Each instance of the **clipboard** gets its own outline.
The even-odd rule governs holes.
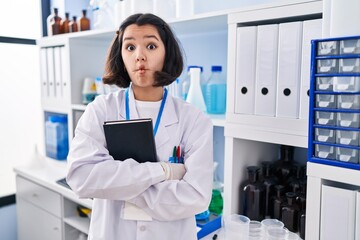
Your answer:
[[[150,118],[145,118],[143,119],[122,120],[112,121],[106,121],[103,125],[106,142],[109,153],[112,157],[116,160],[122,161],[126,159],[131,158],[141,163],[148,162],[157,162],[155,141],[154,139],[152,119]]]

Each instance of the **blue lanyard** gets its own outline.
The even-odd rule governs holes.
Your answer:
[[[163,111],[167,96],[167,90],[165,87],[164,91],[163,100],[162,98],[160,109],[157,118],[154,128],[154,136],[156,135],[158,128],[162,115]],[[126,89],[125,98],[126,117],[126,120],[130,120],[130,116],[129,101],[129,89]]]

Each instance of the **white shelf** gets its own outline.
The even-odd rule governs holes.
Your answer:
[[[213,123],[214,126],[217,127],[225,127],[226,120],[225,118],[225,114],[218,114],[220,115],[212,114],[208,114],[208,115],[211,119]]]
[[[86,217],[81,217],[74,216],[70,217],[66,217],[64,218],[64,222],[82,232],[88,234],[90,223],[90,219]]]
[[[87,106],[88,105],[80,104],[72,104],[71,106],[72,110],[82,111],[86,111],[85,110]]]

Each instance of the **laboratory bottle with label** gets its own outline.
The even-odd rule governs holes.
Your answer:
[[[265,190],[263,184],[259,180],[260,167],[256,166],[248,166],[247,169],[248,175],[248,179],[245,183],[244,187],[242,187],[241,192],[243,196],[243,214],[252,220],[262,221],[264,218]]]
[[[69,14],[67,11],[65,14],[65,18],[61,23],[61,33],[68,33],[70,32],[69,23],[70,23]]]
[[[83,15],[82,16],[79,20],[79,23],[80,31],[83,31],[90,30],[90,22],[89,18],[86,17],[86,11],[87,10],[83,9],[82,12]]]
[[[264,211],[265,217],[269,217],[273,211],[272,208],[271,202],[271,198],[275,195],[275,187],[278,183],[278,179],[273,175],[273,163],[269,161],[264,161],[260,164],[262,164],[262,170],[263,180],[262,180],[265,190],[265,209]]]
[[[206,84],[205,103],[206,101],[207,112],[211,114],[224,114],[226,110],[226,82],[224,77],[222,74],[222,67],[220,66],[212,66],[211,72],[212,72],[210,77]]]
[[[189,91],[187,96],[186,101],[192,104],[197,107],[204,112],[206,111],[206,107],[201,88],[200,82],[201,70],[199,67],[192,67],[194,68],[190,68],[190,84]]]
[[[61,115],[51,115],[45,123],[45,129],[46,151],[46,155],[51,158],[59,160],[66,160],[67,155],[69,150],[68,137],[68,131],[67,116]]]

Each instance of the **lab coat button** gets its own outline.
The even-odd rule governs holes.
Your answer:
[[[141,226],[140,229],[140,231],[145,231],[146,230],[146,226]]]

